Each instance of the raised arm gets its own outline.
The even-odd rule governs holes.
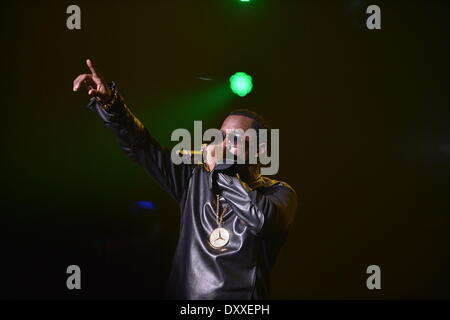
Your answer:
[[[168,193],[179,202],[187,186],[190,177],[195,165],[188,165],[184,164],[176,165],[171,160],[170,152],[164,148],[153,138],[145,127],[126,105],[123,99],[120,95],[115,84],[107,84],[96,70],[91,60],[87,60],[86,62],[92,74],[84,74],[80,75],[74,80],[73,87],[73,91],[79,91],[81,87],[85,87],[91,99],[87,107],[93,111],[102,119],[105,124],[115,135],[121,148],[129,158],[135,161]]]

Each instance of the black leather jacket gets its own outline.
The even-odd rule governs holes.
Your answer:
[[[186,164],[176,165],[171,161],[170,152],[159,145],[142,124],[132,113],[120,98],[108,110],[104,110],[93,97],[87,107],[96,112],[116,136],[120,146],[130,158],[134,160],[168,193],[179,203],[181,210],[179,239],[171,271],[168,288],[168,298],[179,299],[262,299],[267,298],[270,274],[278,252],[285,240],[288,228],[294,218],[297,205],[297,197],[293,189],[285,183],[262,177],[251,186],[243,182],[225,166],[218,166],[210,172],[205,165]],[[229,243],[221,249],[216,249],[209,244],[210,233],[217,227],[215,207],[217,197],[213,190],[220,192],[220,208],[225,211],[222,225],[231,233]]]

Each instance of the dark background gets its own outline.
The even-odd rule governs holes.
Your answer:
[[[129,106],[162,144],[170,147],[170,133],[177,127],[192,128],[193,120],[204,120],[204,129],[219,126],[225,113],[237,107],[251,108],[262,114],[281,135],[281,168],[276,178],[290,183],[298,192],[301,203],[295,223],[273,273],[272,299],[357,299],[450,298],[449,273],[449,175],[450,171],[449,46],[448,1],[282,1],[254,0],[246,5],[232,0],[186,1],[76,1],[81,8],[82,30],[66,29],[66,9],[73,1],[2,1],[1,6],[1,205],[0,298],[161,298],[178,234],[178,207],[139,167],[119,151],[114,138],[97,117],[84,107],[88,100],[85,93],[74,94],[71,89],[73,77],[87,71],[84,60],[90,57],[106,79],[116,81]],[[246,98],[238,98],[217,89],[225,87],[229,76],[241,70],[253,76],[255,89]],[[382,30],[368,31],[365,25],[365,10],[370,3],[381,6]],[[73,263],[82,269],[82,291],[66,289],[66,268]],[[366,267],[372,264],[380,265],[382,290],[366,289]],[[139,200],[153,201],[156,211],[137,210],[132,205]],[[202,81],[197,77],[209,77],[214,81]]]

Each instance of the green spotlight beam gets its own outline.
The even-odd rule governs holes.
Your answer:
[[[177,128],[185,128],[191,131],[194,120],[203,120],[205,126],[217,113],[226,108],[231,100],[235,97],[230,91],[227,82],[222,82],[213,84],[207,88],[192,88],[186,92],[179,92],[174,96],[168,97],[162,101],[153,101],[151,107],[148,102],[142,102],[142,105],[147,106],[145,109],[140,109],[138,113],[142,115],[141,119],[155,138],[164,145],[170,145],[170,135],[171,131]]]

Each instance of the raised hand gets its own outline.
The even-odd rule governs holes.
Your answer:
[[[90,59],[86,59],[86,63],[91,72],[90,74],[81,74],[74,79],[73,84],[73,91],[77,92],[81,86],[85,87],[89,96],[96,97],[97,100],[103,103],[110,101],[112,97],[112,92],[109,88],[104,80],[101,76],[97,71]]]

